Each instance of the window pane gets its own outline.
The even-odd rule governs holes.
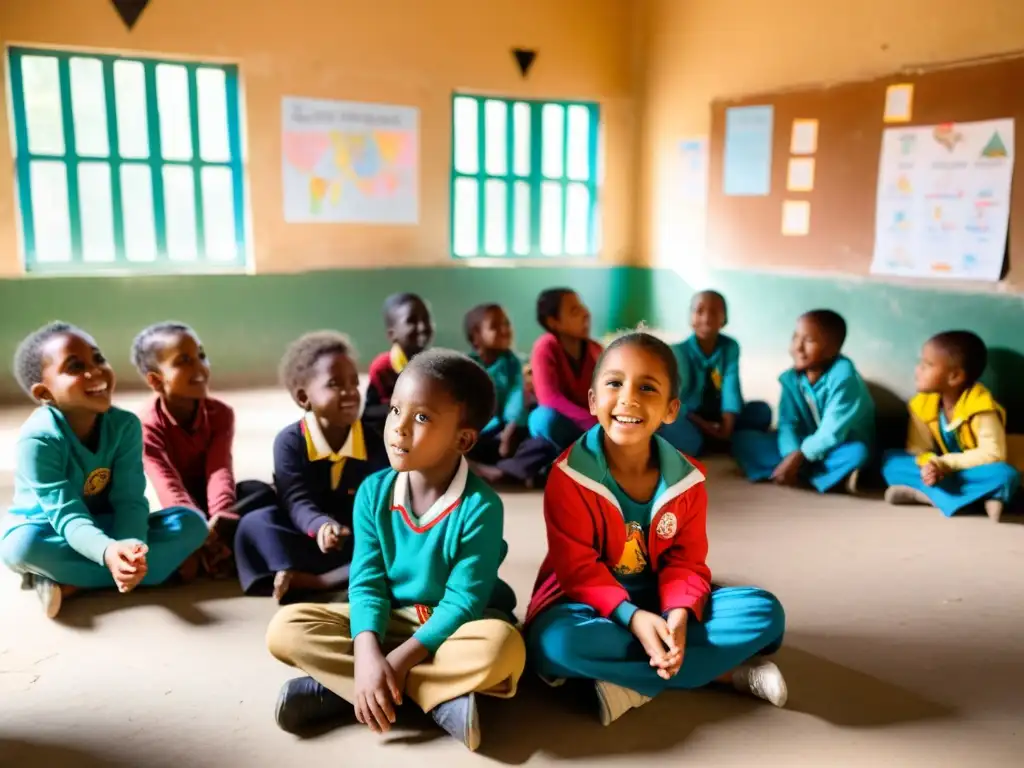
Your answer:
[[[172,260],[189,261],[198,259],[196,232],[196,212],[193,168],[184,166],[164,166],[162,170],[164,185],[165,215],[168,258]]]
[[[65,146],[62,122],[61,97],[57,60],[52,57],[34,56],[23,56],[21,63],[29,152],[43,154],[64,154]]]
[[[589,179],[589,168],[590,112],[587,107],[573,105],[568,108],[568,140],[567,175],[572,179],[585,181]]]
[[[531,165],[530,148],[531,114],[530,105],[518,101],[513,108],[514,154],[514,165],[515,173],[520,176],[526,176],[530,175]]]
[[[193,156],[191,135],[187,69],[184,66],[161,64],[156,67],[157,98],[162,154],[165,159],[176,160],[190,160]]]
[[[590,192],[585,184],[569,184],[566,195],[566,212],[565,253],[573,255],[582,255],[587,254],[588,226],[590,202]]]
[[[126,164],[121,166],[121,188],[126,258],[130,261],[147,262],[157,260],[157,247],[154,218],[154,209],[152,193],[152,180],[149,166],[140,164]]]
[[[34,225],[36,262],[66,262],[71,260],[72,253],[67,182],[65,163],[58,161],[36,161],[30,163],[29,178]]]
[[[89,162],[78,165],[79,201],[81,216],[83,261],[104,262],[114,261],[116,257],[113,220],[113,207],[109,164],[105,162]]]
[[[478,252],[478,188],[476,179],[459,178],[455,180],[454,191],[454,238],[454,253],[458,256],[476,256]]]
[[[457,172],[467,174],[477,174],[479,167],[478,125],[478,102],[474,99],[459,97],[454,100],[453,126],[454,134],[454,165]]]
[[[542,109],[542,171],[544,176],[551,178],[561,178],[563,174],[564,109],[561,105],[553,104],[545,104]]]
[[[227,162],[230,158],[227,105],[226,78],[224,70],[200,67],[197,71],[197,94],[199,126],[200,154],[203,160],[218,162]]]
[[[507,251],[507,222],[508,186],[505,181],[491,179],[486,182],[485,189],[485,251],[487,255],[505,255]]]
[[[531,212],[530,207],[531,197],[529,183],[521,181],[515,183],[514,216],[514,231],[513,250],[516,255],[529,255],[531,250],[530,221]]]
[[[125,158],[149,158],[148,128],[146,110],[146,92],[144,66],[139,62],[131,61],[118,61],[113,64],[114,74],[116,111],[119,154]]]
[[[99,60],[90,58],[72,57],[69,63],[72,107],[76,152],[79,156],[90,157],[107,157],[109,153],[106,106],[102,64]]]
[[[541,184],[541,215],[540,248],[542,254],[551,256],[563,254],[562,211],[562,188],[560,183],[546,181]]]
[[[485,103],[485,124],[486,172],[493,175],[505,175],[507,171],[508,141],[507,130],[507,105],[503,102],[488,99]]]
[[[237,247],[235,231],[235,215],[232,176],[230,168],[214,167],[204,167],[201,172],[201,180],[203,192],[204,229],[206,257],[212,261],[235,261],[237,254]]]

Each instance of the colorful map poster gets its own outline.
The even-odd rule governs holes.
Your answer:
[[[875,245],[871,273],[879,274],[947,279],[999,281],[1007,244],[1014,150],[1014,119],[1002,119],[965,123],[951,123],[922,127],[885,129],[883,136],[878,179]]]
[[[283,198],[285,221],[292,223],[349,223],[416,224],[418,220],[418,110],[412,107],[285,97],[282,101]]]

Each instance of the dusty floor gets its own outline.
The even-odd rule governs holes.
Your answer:
[[[448,766],[499,764],[549,765],[570,760],[584,765],[653,763],[710,766],[1007,766],[1024,764],[1024,528],[1017,519],[996,527],[983,517],[948,520],[925,508],[891,508],[879,502],[750,486],[736,478],[727,460],[710,462],[710,563],[718,582],[759,584],[779,594],[788,611],[789,634],[778,660],[790,683],[790,704],[784,711],[723,691],[669,694],[604,730],[590,711],[528,681],[517,700],[483,705],[483,750],[475,756],[410,716],[406,728],[383,740],[354,726],[302,741],[277,730],[271,717],[278,686],[293,673],[266,653],[262,635],[275,606],[268,600],[239,597],[234,585],[204,583],[188,589],[152,591],[127,597],[96,595],[70,602],[56,623],[43,619],[33,594],[19,592],[11,574],[0,575],[0,766],[190,766],[390,766],[413,760]],[[288,399],[278,393],[243,393],[230,397],[238,412],[237,463],[239,477],[269,475],[271,439],[278,428],[297,416]],[[506,495],[506,535],[511,551],[503,570],[524,606],[544,545],[538,494]],[[10,498],[12,441],[25,410],[0,410],[0,498]],[[125,396],[120,404],[132,408],[139,400]]]

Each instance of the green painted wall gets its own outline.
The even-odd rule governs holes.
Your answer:
[[[202,337],[214,366],[215,386],[225,388],[274,384],[278,361],[287,343],[305,331],[322,328],[343,330],[353,338],[364,365],[386,346],[380,312],[381,301],[390,293],[404,290],[418,292],[431,302],[436,320],[438,345],[461,349],[467,346],[461,332],[463,314],[474,304],[494,300],[507,306],[518,334],[518,349],[527,351],[540,332],[534,318],[534,301],[539,290],[556,285],[571,285],[582,294],[593,311],[596,334],[634,322],[643,312],[643,298],[647,283],[645,272],[627,267],[563,268],[464,268],[339,270],[289,275],[0,279],[0,356],[9,374],[0,378],[0,400],[18,399],[22,396],[8,370],[17,344],[28,332],[55,318],[81,325],[95,336],[119,375],[122,388],[141,386],[127,356],[133,335],[149,323],[175,318],[193,325]]]

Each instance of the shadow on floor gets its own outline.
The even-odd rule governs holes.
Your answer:
[[[0,768],[23,768],[27,766],[38,766],[48,768],[59,768],[66,766],[77,768],[131,768],[134,762],[107,755],[89,752],[77,747],[72,747],[35,740],[15,739],[0,736]],[[147,764],[154,768],[158,766],[147,759]]]

